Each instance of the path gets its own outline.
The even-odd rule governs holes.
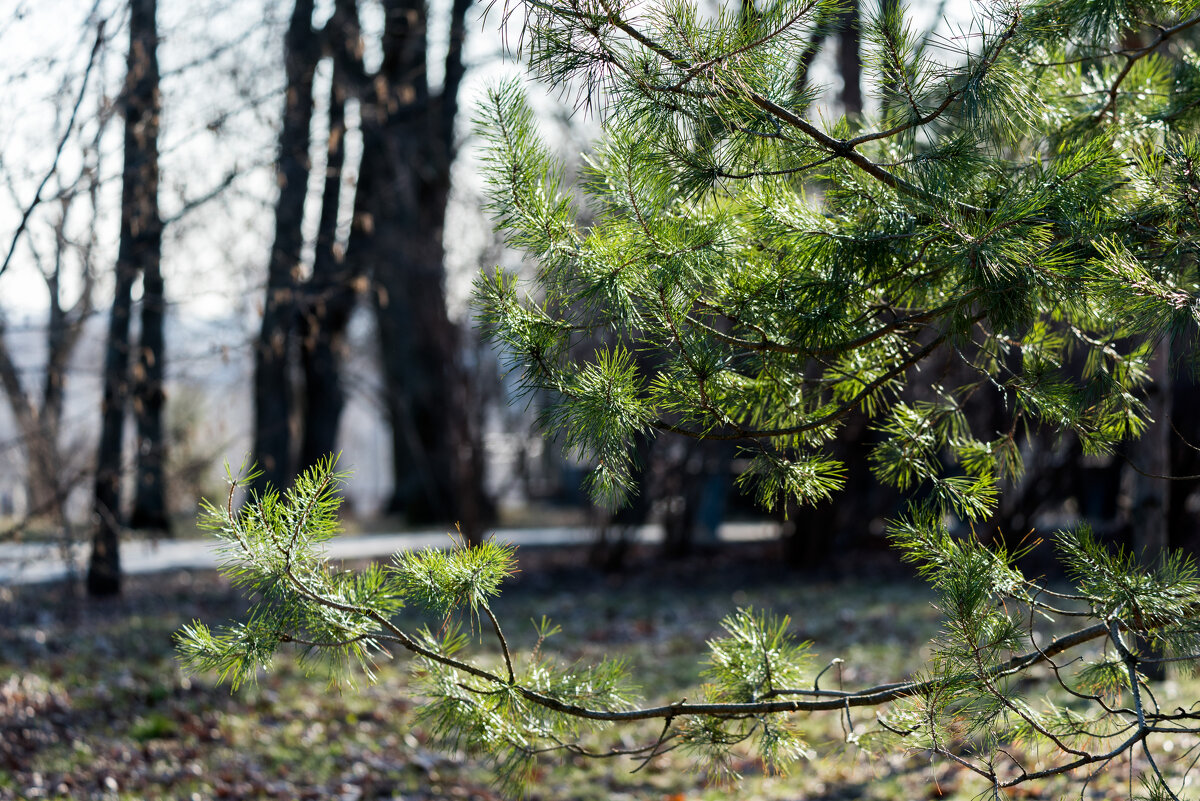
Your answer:
[[[211,540],[178,540],[164,539],[155,541],[140,540],[123,543],[121,547],[122,572],[129,575],[185,569],[214,569],[219,563]],[[59,547],[51,544],[9,544],[0,544],[0,585],[13,585],[60,581],[67,577],[68,571]],[[364,559],[384,557],[401,550],[446,546],[451,542],[445,530],[341,536],[328,542],[328,553],[337,559]],[[493,533],[496,539],[523,547],[589,544],[595,537],[595,529],[590,527],[500,528]],[[775,523],[726,523],[719,528],[718,539],[724,542],[765,540],[777,536],[778,528]],[[651,544],[661,542],[663,535],[661,526],[643,526],[636,532],[636,542]],[[72,552],[75,566],[86,566],[86,548],[78,544]]]

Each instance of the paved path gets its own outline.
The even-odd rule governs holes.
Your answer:
[[[165,540],[124,542],[121,547],[122,570],[126,574],[141,574],[183,569],[213,569],[219,562],[213,548],[214,540]],[[0,544],[0,584],[31,584],[61,580],[69,574],[60,548],[53,544]],[[401,550],[448,546],[451,540],[444,530],[411,532],[342,536],[328,542],[328,551],[331,557],[339,559],[366,559],[386,556]],[[595,529],[590,527],[501,528],[494,533],[495,539],[523,546],[551,546],[588,544],[595,539]],[[764,540],[777,536],[778,526],[773,523],[729,523],[721,526],[717,537],[724,542]],[[660,526],[643,526],[636,533],[636,541],[653,544],[662,540],[663,532]],[[72,552],[75,565],[85,565],[86,549],[78,545]]]

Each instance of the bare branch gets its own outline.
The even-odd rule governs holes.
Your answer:
[[[80,88],[64,131],[57,145],[51,165],[39,184],[32,200],[24,210],[19,224],[13,235],[6,255],[0,266],[0,276],[7,270],[20,240],[27,227],[30,218],[36,208],[43,201],[42,193],[51,178],[56,174],[59,161],[69,138],[74,129],[74,124],[86,93],[87,85],[97,57],[104,41],[105,19],[98,23],[96,37],[81,82]]]

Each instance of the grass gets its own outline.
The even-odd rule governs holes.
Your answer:
[[[377,685],[339,690],[306,675],[293,658],[281,658],[273,671],[233,696],[210,676],[185,676],[176,665],[171,638],[180,625],[197,618],[216,624],[243,612],[246,604],[215,573],[177,574],[129,579],[125,598],[103,603],[75,600],[47,588],[25,588],[6,601],[0,642],[0,798],[209,799],[371,799],[495,798],[486,761],[437,749],[414,721],[421,700],[411,697],[407,658],[382,665]],[[699,559],[666,568],[647,561],[618,577],[578,568],[584,554],[568,550],[523,554],[522,570],[495,605],[516,649],[532,647],[536,638],[532,621],[549,614],[565,631],[548,644],[565,663],[619,655],[630,662],[646,699],[667,700],[697,696],[705,640],[718,635],[720,618],[742,605],[791,614],[794,632],[824,658],[841,657],[846,663],[826,681],[853,687],[899,678],[924,662],[924,645],[940,626],[928,588],[898,577],[833,581],[798,576],[779,567],[770,546],[760,546],[742,560]],[[711,785],[679,751],[663,755],[634,773],[636,762],[571,758],[544,760],[530,795],[535,799],[656,799],[805,799],[890,801],[930,798],[974,798],[983,789],[960,770],[917,753],[870,760],[846,744],[845,717],[827,713],[800,721],[818,755],[788,777],[768,776],[749,758],[736,765],[744,777],[737,787]],[[1087,787],[1088,798],[1128,798],[1127,772],[1117,767]],[[653,741],[657,726],[612,730],[597,746]],[[1061,782],[1021,790],[1027,798],[1079,797],[1075,788]],[[1198,685],[1174,682],[1163,691],[1192,703]],[[870,712],[854,716],[856,727],[870,721]]]

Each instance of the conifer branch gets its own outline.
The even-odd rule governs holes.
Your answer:
[[[876,480],[926,499],[890,526],[893,544],[939,592],[946,626],[925,669],[903,681],[850,690],[820,686],[837,659],[813,671],[783,622],[743,609],[721,623],[728,635],[710,641],[706,694],[669,703],[636,701],[621,664],[560,666],[542,648],[546,624],[528,662],[514,652],[490,603],[514,565],[511,549],[498,544],[396,555],[393,565],[352,574],[328,569],[319,544],[336,529],[334,479],[320,472],[298,478],[294,491],[209,510],[233,579],[248,589],[269,587],[284,609],[265,605],[221,634],[189,626],[181,647],[188,664],[242,681],[286,642],[371,671],[374,650],[413,654],[435,728],[458,743],[496,753],[502,777],[520,777],[537,754],[629,755],[641,764],[678,747],[728,769],[732,748],[757,748],[768,766],[796,758],[807,748],[779,716],[832,712],[853,738],[935,754],[985,779],[993,792],[1077,770],[1094,773],[1141,748],[1156,797],[1168,797],[1179,762],[1160,768],[1152,739],[1200,730],[1198,707],[1164,710],[1137,665],[1183,663],[1200,648],[1200,577],[1193,562],[1170,553],[1150,570],[1080,527],[1055,537],[1075,589],[1060,593],[1023,578],[1008,550],[951,531],[996,512],[1003,477],[1021,475],[1027,435],[1072,436],[1089,452],[1109,452],[1140,432],[1149,416],[1146,342],[1200,328],[1193,259],[1200,231],[1195,69],[1144,69],[1148,56],[1180,61],[1173,44],[1200,22],[1154,4],[1122,7],[1125,20],[1093,0],[1068,5],[1029,0],[937,56],[912,38],[901,11],[863,32],[877,54],[864,68],[888,93],[882,118],[859,115],[818,124],[808,111],[821,90],[797,86],[796,49],[821,37],[834,9],[822,0],[785,0],[754,15],[703,17],[684,5],[636,16],[625,0],[527,0],[526,48],[539,75],[556,86],[612,93],[600,110],[605,134],[576,189],[538,132],[533,109],[515,82],[493,89],[481,117],[490,207],[506,240],[537,266],[528,280],[496,273],[481,279],[477,295],[486,335],[507,350],[524,392],[539,391],[543,424],[595,465],[593,497],[617,504],[633,489],[634,442],[657,432],[742,443],[750,467],[737,479],[769,506],[782,494],[802,503],[829,497],[846,483],[843,466],[821,450],[857,411],[879,435],[868,461]],[[633,748],[583,748],[586,725],[660,720],[659,738]],[[481,605],[495,636],[477,658],[450,620],[461,614],[478,623]],[[1038,708],[1020,676],[1039,679],[1070,706]],[[438,634],[413,626],[400,610],[417,605],[448,620]],[[1146,47],[1112,51],[1116,29],[1157,31]],[[1046,617],[1077,623],[1076,630],[1044,642],[1034,623]],[[1012,744],[1026,739],[1045,749],[1045,764],[1028,764]],[[876,709],[879,721],[862,735],[853,714]],[[1161,641],[1162,653],[1142,655],[1127,642]],[[1111,76],[1098,90],[1089,61]]]
[[[984,661],[1000,642],[972,643],[964,655],[971,667],[855,690],[821,689],[820,678],[842,660],[834,659],[812,677],[810,689],[787,683],[799,676],[795,663],[804,650],[790,644],[786,619],[773,622],[744,610],[724,622],[731,637],[710,642],[714,678],[721,690],[711,700],[640,706],[626,703],[599,673],[582,681],[590,690],[582,695],[570,689],[578,681],[565,672],[560,679],[534,684],[519,678],[509,644],[490,605],[480,599],[496,591],[494,582],[511,573],[512,549],[486,543],[476,547],[457,545],[448,552],[427,551],[396,558],[396,582],[379,587],[350,580],[335,588],[323,557],[307,545],[322,537],[337,504],[332,460],[301,478],[283,500],[272,494],[254,500],[240,513],[228,502],[219,510],[207,506],[211,526],[228,541],[228,554],[241,556],[225,563],[225,571],[272,587],[283,604],[279,625],[270,623],[270,608],[259,609],[261,629],[273,650],[287,643],[338,657],[394,644],[416,656],[427,669],[449,669],[444,685],[479,701],[454,700],[443,712],[509,708],[513,702],[515,732],[504,737],[511,748],[527,757],[554,751],[599,757],[634,756],[646,761],[679,745],[666,743],[688,735],[677,721],[703,721],[735,728],[711,734],[723,749],[772,732],[771,716],[825,711],[848,716],[851,710],[912,702],[927,710],[925,723],[901,729],[882,719],[880,729],[905,739],[928,733],[930,750],[1005,787],[1108,761],[1154,734],[1184,731],[1200,714],[1184,710],[1163,714],[1135,669],[1139,659],[1124,643],[1123,632],[1145,633],[1196,618],[1200,606],[1189,573],[1171,585],[1172,608],[1148,597],[1135,617],[1137,629],[1120,619],[1121,606],[1096,623],[1039,645],[1031,634],[1036,598],[1012,596],[1001,573],[989,592],[1029,604],[1030,649],[999,661]],[[949,746],[939,733],[941,715],[953,715],[954,698],[971,687],[988,694],[1068,760],[1031,772],[1014,759],[1019,775],[1001,782],[992,762],[973,759]],[[505,669],[503,675],[456,655],[452,638],[441,646],[429,635],[413,636],[390,610],[403,595],[433,608],[481,606],[493,627]],[[1133,719],[1111,732],[1090,732],[1082,723],[1061,734],[1008,695],[1000,682],[1044,664],[1074,697],[1097,704],[1107,715]],[[1132,683],[1133,709],[1108,706],[1100,695],[1077,692],[1063,678],[1056,658],[1104,637],[1113,643]],[[575,720],[612,724],[661,719],[663,730],[653,743],[631,748],[588,749],[535,721],[547,713]],[[188,663],[230,671],[242,659],[267,660],[270,655],[255,638],[214,637],[198,624],[184,631],[181,648]],[[999,568],[1009,556],[988,554],[979,545],[937,544],[936,539],[910,541],[911,556],[949,568],[985,558]],[[302,634],[283,625],[297,605],[319,613],[303,615],[313,632]],[[1077,737],[1122,740],[1100,753],[1072,744]],[[541,653],[546,626],[533,652],[539,675],[554,676],[557,670]],[[1107,558],[1084,536],[1072,548],[1101,564]],[[295,524],[288,537],[278,537],[279,521]],[[1090,594],[1056,594],[1096,604]],[[950,600],[946,609],[956,610],[962,603]],[[1026,581],[1035,597],[1041,587]]]
[[[1107,102],[1095,115],[1098,123],[1107,115],[1111,113],[1115,122],[1117,117],[1116,104],[1120,88],[1137,62],[1154,52],[1169,39],[1195,26],[1200,23],[1200,15],[1190,18],[1168,28],[1161,29],[1153,41],[1145,47],[1115,51],[1111,54],[1124,56],[1125,63],[1107,90]]]

